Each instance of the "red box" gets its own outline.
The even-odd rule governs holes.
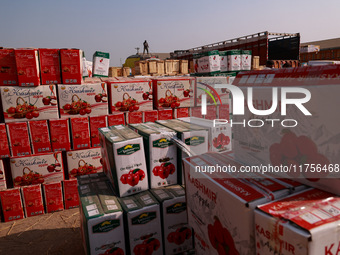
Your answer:
[[[2,160],[0,158],[0,191],[2,190],[6,190],[7,188],[6,181],[6,177],[4,165]]]
[[[60,57],[62,76],[62,83],[65,84],[81,84],[82,82],[82,51],[78,49],[60,49]]]
[[[44,214],[44,207],[42,195],[41,185],[39,183],[38,185],[34,185],[25,187],[21,187],[22,196],[24,205],[24,209],[26,217],[30,217],[38,215]]]
[[[17,72],[16,65],[14,49],[0,49],[0,86],[3,85],[7,86],[10,85],[17,86],[18,84]]]
[[[207,114],[205,115],[205,119],[213,120],[217,118],[217,106],[213,105],[208,105],[207,108]]]
[[[115,113],[107,116],[108,122],[108,126],[121,125],[125,125],[125,120],[124,113]]]
[[[69,124],[69,120],[67,119],[58,119],[54,120],[50,120],[49,123],[50,134],[52,149],[52,151],[67,151],[71,149],[70,137]]]
[[[59,53],[59,49],[39,49],[40,66],[41,74],[41,84],[60,84],[61,82],[60,61]]]
[[[107,127],[107,123],[106,116],[104,115],[102,116],[100,116],[90,117],[89,122],[90,120],[91,141],[91,146],[94,147],[100,147],[99,135],[98,128],[105,127]]]
[[[1,201],[2,211],[4,217],[4,221],[7,222],[20,219],[23,219],[24,217],[23,207],[21,197],[20,190],[19,188],[15,188],[13,189],[9,189],[2,191],[0,191],[0,197]]]
[[[189,109],[191,110],[191,112],[190,116],[199,118],[203,118],[201,107],[193,107]]]
[[[22,48],[24,49],[15,49],[15,55],[17,71],[18,79],[18,85],[21,86],[36,86],[40,85],[39,62],[38,53],[37,49],[28,49]]]
[[[64,199],[65,209],[69,209],[78,207],[79,205],[79,201],[78,186],[76,178],[75,180],[67,180],[63,181]]]
[[[142,122],[156,122],[154,121],[158,120],[158,112],[157,110],[154,110],[150,111],[145,111],[144,114],[144,121]]]
[[[74,118],[70,118],[71,132],[71,136],[73,148],[74,150],[81,149],[85,149],[90,147],[90,134],[88,117],[76,117]]]
[[[1,123],[0,124],[0,142],[1,140],[0,147],[0,158],[6,158],[10,156],[10,150],[8,140],[6,129],[6,128],[5,124]]]
[[[30,138],[31,139],[32,151],[33,154],[49,152],[51,152],[51,146],[49,132],[48,127],[47,120],[39,120],[37,121],[30,121],[28,122]]]
[[[176,108],[178,109],[174,109],[174,118],[183,118],[191,116],[189,114],[189,108]]]
[[[133,124],[142,123],[143,121],[143,112],[129,112],[124,114],[126,114],[126,123],[129,124]]]
[[[45,184],[43,185],[44,195],[44,199],[46,211],[46,213],[49,213],[63,210],[64,209],[63,200],[62,187],[61,182],[54,182],[56,183]]]
[[[230,117],[230,109],[229,104],[225,104],[227,105],[222,105],[218,106],[218,119],[225,119],[229,121]]]
[[[10,147],[12,156],[22,156],[31,155],[31,151],[30,142],[27,123],[25,122],[14,122],[12,123],[8,123],[6,124],[7,132],[9,139]]]
[[[158,113],[158,120],[164,120],[173,119],[173,116],[172,109],[168,109],[164,110],[159,110]]]

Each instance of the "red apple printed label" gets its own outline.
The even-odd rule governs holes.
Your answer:
[[[31,141],[32,149],[33,154],[51,152],[51,146],[49,134],[48,125],[46,120],[40,120],[38,121],[29,121],[28,123]]]
[[[45,200],[46,212],[49,213],[63,210],[64,209],[63,200],[62,189],[61,182],[55,182],[57,183],[44,184],[44,195]]]
[[[88,119],[89,118],[85,117],[78,118],[80,117],[76,118],[72,118],[70,119],[72,135],[73,149],[82,149],[89,148],[90,146],[90,136]]]
[[[15,49],[15,53],[16,63],[17,68],[18,82],[19,86],[36,86],[40,85],[39,63],[38,55],[38,51],[35,49]]]
[[[44,209],[41,185],[32,185],[34,186],[22,187],[22,189],[21,187],[24,204],[24,206],[26,217],[30,217],[42,214],[44,214]]]
[[[21,198],[20,189],[14,188],[16,189],[10,189],[3,191],[0,192],[0,197],[1,201],[2,211],[5,223],[6,222],[25,218],[24,217],[24,215],[23,208]]]
[[[54,153],[56,151],[67,151],[71,149],[70,137],[69,124],[69,120],[67,119],[59,119],[57,120],[50,120],[49,122],[49,126],[51,138],[52,151],[53,149]]]
[[[99,133],[98,129],[103,127],[107,127],[107,125],[106,116],[104,115],[102,116],[96,116],[90,117],[89,121],[90,121],[91,140],[91,147],[100,147]]]
[[[27,123],[25,122],[17,122],[15,123],[7,123],[6,126],[10,144],[11,152],[12,156],[22,156],[29,155],[31,154],[31,150],[28,131]]]
[[[79,200],[78,187],[77,180],[65,180],[64,182],[63,180],[64,199],[65,209],[69,209],[78,207],[79,205]]]
[[[41,72],[41,83],[44,84],[60,84],[61,82],[60,61],[59,53],[59,49],[39,49],[40,68]]]
[[[77,49],[60,49],[60,59],[61,65],[62,79],[62,83],[65,84],[81,84],[82,82],[82,51]]]

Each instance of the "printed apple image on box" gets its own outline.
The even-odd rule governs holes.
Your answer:
[[[90,146],[90,134],[88,117],[77,117],[73,118],[70,118],[71,135],[73,148],[74,150],[81,149],[89,148]]]
[[[144,118],[143,122],[156,122],[154,121],[158,120],[158,111],[156,110],[152,110],[150,111],[144,111]]]
[[[184,121],[185,122],[190,123],[204,127],[208,129],[209,133],[209,151],[212,152],[222,152],[231,151],[232,149],[232,137],[231,128],[230,124],[217,125],[211,120],[204,119],[193,117],[189,117],[191,118],[185,118],[179,119]]]
[[[187,210],[186,202],[185,197],[185,192],[184,188],[178,185],[175,185],[164,188],[151,189],[150,191],[160,203],[162,218],[164,254],[169,255],[176,254],[187,251],[193,249],[193,234],[192,228],[188,225]]]
[[[33,119],[36,120],[41,120],[55,118],[59,118],[56,93],[56,89],[55,85],[45,85],[32,88],[10,87],[0,87],[1,95],[2,105],[4,113],[5,122],[26,121]]]
[[[47,183],[43,184],[44,197],[45,207],[46,213],[50,213],[64,210],[63,198],[63,194],[61,182],[53,182],[51,183]]]
[[[125,125],[125,117],[124,113],[112,113],[114,114],[107,115],[108,125],[108,126],[121,125]]]
[[[68,85],[58,85],[59,101],[59,105],[61,118],[66,118],[79,116],[84,115],[95,116],[108,114],[108,108],[106,88],[106,83],[98,83],[96,84]]]
[[[97,51],[96,51],[93,56],[93,76],[96,77],[106,77],[108,76],[110,60],[110,54],[108,53]]]
[[[105,150],[102,156],[108,170],[107,174],[114,187],[116,194],[120,197],[131,195],[148,189],[148,176],[142,137],[131,129],[122,125],[121,125],[98,129],[102,137],[101,139],[105,145],[104,149],[101,151]]]
[[[229,50],[231,51],[227,51],[228,63],[228,71],[240,71],[241,69],[241,51],[239,50]]]
[[[48,84],[46,85],[53,84],[61,84],[60,60],[60,58],[59,49],[46,49],[40,48],[39,51],[40,68],[41,80],[41,84]]]
[[[28,127],[26,122],[14,122],[12,123],[7,123],[6,126],[7,133],[10,145],[11,154],[13,157],[17,156],[21,156],[30,155],[31,153],[31,149],[28,130]]]
[[[62,182],[63,186],[63,190],[64,200],[65,209],[70,209],[74,208],[79,207],[79,200],[78,187],[77,180],[75,179],[73,180],[65,180]]]
[[[221,51],[219,52],[220,56],[220,71],[223,72],[228,72],[228,62],[227,51]]]
[[[281,178],[297,178],[304,184],[337,194],[340,194],[338,174],[334,170],[334,166],[339,165],[340,152],[338,148],[338,141],[334,138],[339,136],[338,119],[329,116],[337,116],[336,110],[339,102],[336,96],[340,90],[336,79],[326,79],[322,77],[337,77],[340,73],[340,68],[337,64],[333,66],[323,66],[285,69],[284,71],[274,70],[269,70],[264,74],[260,72],[252,71],[239,75],[234,84],[245,94],[248,86],[252,86],[253,107],[261,111],[267,109],[265,118],[271,120],[280,119],[272,125],[270,121],[260,120],[264,117],[257,114],[264,112],[251,113],[247,104],[243,115],[233,114],[233,121],[238,122],[245,120],[260,119],[257,124],[253,121],[249,124],[262,125],[261,121],[265,122],[262,127],[254,128],[249,126],[248,120],[244,125],[236,125],[233,129],[234,141],[233,146],[238,160],[249,165],[271,164],[275,166],[282,165],[286,167],[291,167],[296,170],[283,173],[279,172]],[[307,112],[303,112],[294,104],[287,106],[285,115],[283,115],[284,103],[280,98],[283,94],[283,90],[287,91],[287,98],[308,98],[310,92],[310,99],[301,105]],[[277,107],[269,107],[272,103],[274,90],[278,89]],[[302,88],[304,92],[296,92],[294,88]],[[313,166],[318,166],[319,170],[314,170]],[[274,111],[270,115],[269,111]]]
[[[8,141],[7,133],[6,129],[6,125],[4,123],[0,123],[0,141],[1,139],[0,148],[0,158],[6,158],[10,156],[10,149]]]
[[[103,116],[93,116],[89,117],[90,127],[91,145],[91,147],[100,147],[100,145],[98,129],[103,127],[107,127],[107,116],[105,115],[101,115]]]
[[[160,110],[164,108],[169,108],[174,109],[180,107],[189,107],[193,105],[195,96],[194,87],[194,82],[193,78],[158,78],[152,80],[153,86],[153,100],[154,108]]]
[[[29,121],[28,124],[29,131],[32,149],[32,153],[35,154],[50,152],[51,152],[51,146],[49,132],[47,120],[39,120],[35,121]]]
[[[23,200],[24,208],[25,213],[26,217],[30,217],[38,215],[44,214],[44,206],[43,202],[42,189],[40,184],[36,184],[38,185],[33,185],[25,187],[21,187],[21,192]]]
[[[193,55],[195,66],[195,72],[198,73],[216,73],[220,72],[220,55],[218,50],[213,50],[215,51],[212,51],[196,54]]]
[[[5,190],[7,189],[6,180],[4,165],[2,160],[0,158],[0,192],[1,190]]]
[[[143,121],[143,112],[127,112],[125,113],[126,119],[126,124],[133,124],[142,123]]]
[[[127,78],[118,80],[116,79],[107,79],[106,81],[110,95],[110,102],[111,112],[121,111],[122,112],[127,112],[144,111],[153,110],[153,101],[152,84],[150,80],[146,79],[133,79]]]
[[[174,109],[173,115],[175,119],[179,118],[183,118],[191,116],[190,115],[190,113],[189,108],[176,108],[178,109]]]
[[[18,84],[17,72],[16,65],[14,49],[0,49],[0,86],[17,86]]]
[[[60,58],[62,77],[62,83],[65,84],[81,84],[82,82],[82,51],[78,49],[60,49]]]
[[[224,88],[219,88],[215,85],[226,84],[230,84],[231,80],[230,76],[223,76],[225,77],[219,76],[221,77],[196,77],[196,106],[201,106],[202,104],[202,95],[206,94],[206,104],[209,105],[215,105],[229,104],[230,98],[230,94],[228,90]]]
[[[305,255],[309,254],[313,255],[322,254],[338,254],[340,247],[339,237],[335,234],[340,221],[340,198],[326,192],[316,189],[310,189],[299,193],[295,194],[287,198],[259,206],[255,211],[256,252],[262,255],[273,254],[273,251],[280,251],[281,254],[298,254]]]
[[[188,158],[183,160],[185,171],[185,186],[187,198],[188,214],[188,222],[198,237],[195,243],[195,247],[197,254],[229,254],[249,254],[253,254],[255,250],[255,235],[254,212],[255,207],[268,202],[272,200],[284,197],[289,194],[289,190],[284,186],[271,179],[261,178],[251,179],[234,178],[226,172],[212,174],[204,172],[204,167],[220,165],[221,166],[233,166],[237,169],[240,169],[242,165],[232,160],[225,157],[220,157],[215,153],[210,153]],[[199,171],[194,170],[198,168],[203,170]]]
[[[57,151],[66,151],[71,150],[70,134],[69,125],[69,120],[67,119],[55,119],[53,120],[49,120],[50,140],[51,138],[52,151],[56,152]]]
[[[171,109],[164,109],[162,110],[158,110],[158,120],[164,120],[173,119],[173,110]]]
[[[149,170],[148,174],[150,187],[153,188],[170,185],[177,184],[177,177],[178,173],[177,168],[177,148],[175,144],[170,140],[168,136],[176,136],[176,133],[172,130],[165,127],[152,122],[140,124],[131,124],[130,126],[143,137],[144,142],[145,154],[147,165]]]
[[[111,254],[122,255],[127,254],[125,245],[124,230],[125,222],[124,222],[122,209],[117,199],[114,195],[111,188],[106,181],[99,181],[101,182],[91,183],[94,185],[80,185],[79,188],[80,191],[88,190],[87,194],[81,195],[80,202],[80,218],[81,222],[80,226],[82,235],[83,244],[86,254],[96,254],[94,255]]]
[[[15,157],[10,159],[10,164],[14,187],[24,186],[37,184],[48,183],[59,181],[62,181],[64,178],[64,173],[62,157],[61,152],[57,152],[55,153],[49,153],[30,156],[24,157]]]
[[[40,85],[40,74],[39,63],[38,50],[36,49],[23,48],[21,49],[16,49],[14,50],[16,62],[17,71],[18,79],[18,84],[19,86],[28,87],[36,86]]]
[[[250,50],[242,50],[241,53],[241,70],[251,70],[252,55],[252,51]]]
[[[163,252],[161,221],[160,206],[158,202],[148,190],[143,192],[126,198],[120,198],[119,200],[124,212],[124,217],[126,225],[126,236],[125,240],[129,241],[127,245],[127,254],[141,254],[162,255]]]
[[[68,151],[66,154],[67,158],[67,162],[69,174],[69,178],[72,179],[77,177],[78,176],[97,173],[103,171],[103,167],[101,163],[101,159],[102,157],[100,148],[93,148],[91,149],[80,150],[72,151]]]
[[[14,189],[9,189],[1,191],[0,192],[0,196],[2,211],[3,217],[5,222],[7,222],[24,218],[24,215],[22,201],[21,197],[20,190],[19,188],[12,188]]]

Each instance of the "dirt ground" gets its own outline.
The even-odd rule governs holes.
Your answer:
[[[0,223],[0,254],[12,255],[25,254],[47,254],[51,255],[64,254],[74,254],[81,255],[85,254],[83,249],[80,230],[79,209],[74,209],[37,216],[15,221],[14,222]]]

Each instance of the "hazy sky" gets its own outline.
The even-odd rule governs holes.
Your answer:
[[[0,0],[0,46],[9,47],[34,47],[57,48],[70,47],[83,49],[88,60],[92,59],[93,52],[97,50],[109,52],[111,56],[111,66],[117,66],[130,55],[136,52],[135,47],[141,47],[144,40],[148,40],[151,52],[169,52],[179,49],[186,49],[263,31],[295,33],[300,32],[302,42],[340,37],[340,0],[287,0],[283,1],[267,0],[215,0],[210,1],[194,0],[90,0]]]

